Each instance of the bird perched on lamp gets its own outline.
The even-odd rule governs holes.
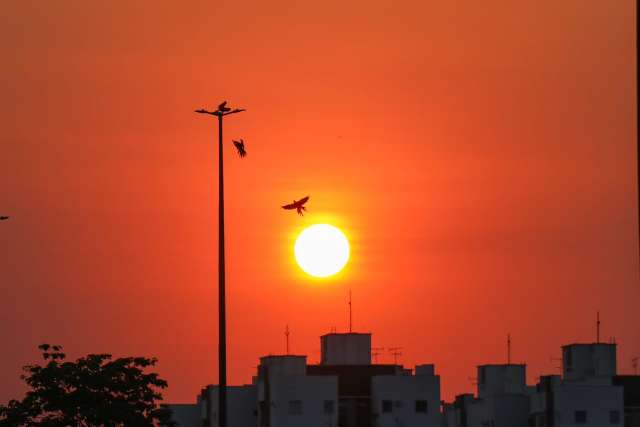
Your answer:
[[[231,111],[231,108],[227,107],[227,101],[225,101],[218,105],[218,111],[223,113]]]

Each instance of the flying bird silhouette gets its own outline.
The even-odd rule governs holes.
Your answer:
[[[233,143],[237,150],[240,157],[242,158],[246,156],[247,154],[244,145],[244,140],[242,139],[238,140],[240,141],[234,140],[233,139]]]
[[[303,216],[303,211],[307,211],[304,205],[309,199],[309,195],[297,201],[295,200],[294,199],[293,203],[286,205],[282,206],[283,209],[288,210],[296,209],[297,213],[301,216]]]
[[[8,220],[9,218],[9,216],[0,216],[0,220]]]
[[[223,101],[218,107],[218,111],[223,112],[228,112],[232,110],[230,108],[226,106],[227,102],[228,101]]]

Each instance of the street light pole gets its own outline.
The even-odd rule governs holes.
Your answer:
[[[225,275],[225,250],[224,227],[224,185],[223,162],[223,116],[218,114],[219,136],[219,151],[219,195],[218,205],[219,232],[218,259],[219,327],[219,408],[218,412],[219,416],[219,427],[227,427],[227,406],[226,401],[227,393],[227,383],[226,318]]]
[[[638,209],[638,231],[639,233],[638,237],[639,251],[640,249],[640,125],[638,118],[640,115],[639,107],[640,101],[640,89],[639,85],[640,79],[638,69],[639,60],[637,51],[640,44],[639,26],[640,12],[640,0],[636,0],[635,4],[636,8],[636,21],[635,19],[636,27],[636,138],[637,160],[636,167],[637,165],[637,179],[638,201],[637,207]]]
[[[230,114],[238,113],[244,111],[243,109],[236,109],[232,110],[226,106],[226,100],[213,112],[202,109],[195,113],[208,114],[218,117],[218,131],[219,177],[218,182],[219,186],[218,215],[219,222],[218,270],[219,342],[219,361],[218,418],[220,427],[227,427],[227,382],[226,317],[225,276],[225,250],[224,227],[224,191],[223,146],[223,117]]]

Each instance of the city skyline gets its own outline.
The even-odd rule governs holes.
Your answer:
[[[454,399],[442,399],[441,383],[447,379],[441,376],[436,365],[426,360],[409,367],[397,364],[380,364],[375,361],[371,333],[331,332],[320,336],[321,358],[317,363],[310,362],[305,354],[262,354],[250,383],[229,386],[229,421],[236,427],[314,425],[348,427],[398,426],[443,427],[508,427],[582,425],[598,427],[623,424],[629,427],[640,426],[640,375],[619,375],[616,362],[617,344],[600,342],[567,344],[561,346],[560,372],[541,375],[532,383],[527,382],[527,364],[513,363],[510,353],[506,362],[476,365],[476,376],[472,378],[474,390],[456,395]],[[222,387],[216,384],[204,384],[197,392],[191,402],[179,404],[167,403],[174,421],[181,427],[209,426],[216,427],[223,425],[218,399]],[[599,316],[596,325],[598,336],[600,324]],[[507,346],[510,351],[511,340],[508,336]]]

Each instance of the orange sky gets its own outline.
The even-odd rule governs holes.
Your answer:
[[[38,343],[62,343],[72,358],[90,352],[158,356],[160,373],[171,382],[165,397],[178,402],[192,401],[202,385],[217,381],[216,183],[213,122],[192,110],[212,106],[224,99],[249,111],[226,121],[226,137],[246,139],[249,156],[241,162],[226,144],[229,356],[230,383],[249,382],[260,355],[284,352],[284,324],[290,325],[292,350],[318,362],[320,333],[347,328],[347,294],[353,289],[355,330],[373,332],[374,346],[403,346],[402,364],[434,363],[442,378],[444,398],[471,389],[476,364],[505,362],[506,333],[513,335],[513,360],[529,364],[529,382],[542,373],[555,373],[561,343],[595,340],[595,311],[601,310],[603,337],[617,337],[620,371],[631,372],[630,358],[640,354],[636,186],[635,9],[633,0],[461,1],[238,1],[230,2],[116,1],[112,2],[8,0],[0,12],[0,116],[2,120],[0,170],[0,213],[13,217],[0,225],[0,341],[4,343],[0,367],[0,403],[21,394],[20,367],[36,360]],[[352,259],[343,275],[323,283],[301,275],[292,262],[293,237],[301,227],[327,218],[343,229],[352,241]],[[302,219],[278,206],[310,193],[309,214]]]

